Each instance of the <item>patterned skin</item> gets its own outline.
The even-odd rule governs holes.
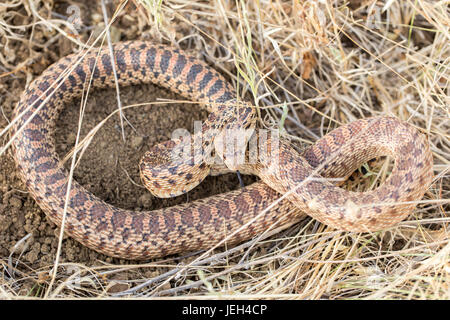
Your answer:
[[[128,259],[145,259],[212,247],[230,235],[227,244],[232,245],[254,237],[270,228],[283,229],[300,220],[305,212],[323,222],[344,230],[372,231],[387,227],[405,218],[415,205],[409,202],[420,199],[432,181],[432,156],[426,139],[408,124],[393,118],[374,118],[356,121],[336,129],[299,155],[287,142],[281,141],[280,148],[272,148],[270,157],[279,157],[278,165],[244,165],[237,169],[258,174],[262,181],[238,190],[181,205],[148,212],[134,212],[111,206],[90,193],[75,181],[71,186],[64,227],[67,234],[88,247],[110,256]],[[21,177],[33,197],[51,221],[60,226],[63,218],[67,188],[68,174],[55,151],[53,133],[57,116],[66,103],[81,95],[91,77],[93,88],[114,87],[114,80],[109,51],[102,49],[84,55],[78,65],[76,54],[65,57],[48,68],[23,94],[15,111],[18,120],[12,128],[14,158]],[[234,89],[218,72],[204,63],[178,49],[137,41],[114,44],[114,49],[119,85],[129,85],[151,82],[167,88],[206,107],[211,114],[202,126],[202,148],[207,152],[214,148],[215,130],[234,127],[250,129],[255,126],[255,110],[250,104],[236,101]],[[212,169],[204,161],[196,162],[188,160],[175,164],[166,161],[174,142],[169,142],[153,148],[152,153],[146,155],[140,165],[144,183],[162,196],[171,196],[185,192],[197,185]],[[335,186],[324,178],[347,177],[366,160],[388,154],[395,158],[394,170],[385,183],[377,190],[361,193],[349,192]],[[267,208],[281,196],[278,192],[289,195],[277,205]],[[273,142],[268,138],[269,149]]]

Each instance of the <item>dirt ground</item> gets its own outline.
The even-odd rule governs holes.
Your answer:
[[[148,149],[155,144],[169,139],[174,129],[183,128],[193,131],[194,120],[206,119],[207,112],[192,104],[169,103],[164,105],[145,105],[123,111],[127,121],[124,121],[125,141],[123,141],[119,117],[114,115],[96,134],[83,156],[74,173],[74,178],[92,193],[109,203],[119,207],[136,211],[157,209],[229,191],[239,187],[239,180],[235,174],[213,177],[207,177],[203,183],[185,195],[170,199],[160,199],[153,196],[144,188],[140,181],[138,165],[141,158]],[[59,238],[59,229],[45,217],[43,212],[27,192],[17,173],[10,150],[0,158],[0,256],[7,257],[10,262],[7,269],[23,276],[32,270],[49,270],[55,261]],[[61,37],[60,40],[43,49],[37,57],[19,73],[0,78],[0,128],[6,127],[12,118],[12,113],[27,82],[41,74],[48,66],[62,57],[72,52],[72,43]],[[81,132],[82,138],[96,125],[117,108],[117,98],[115,89],[91,90],[85,111]],[[140,262],[117,259],[105,256],[83,246],[71,238],[64,237],[59,263],[79,263],[87,267],[108,264],[136,264]],[[57,151],[62,159],[71,150],[75,143],[80,109],[80,100],[75,100],[65,108],[56,124],[55,138]],[[159,99],[186,100],[156,85],[145,85],[121,88],[121,99],[123,106],[132,104],[153,102]],[[21,284],[19,294],[29,296],[36,293],[36,280],[28,279]],[[92,8],[91,2],[86,1],[83,20],[87,24],[93,24],[92,18],[94,10],[99,12],[99,7]],[[27,57],[27,46],[21,43],[16,43],[14,51],[18,58]],[[165,268],[152,268],[139,271],[150,278],[164,272]],[[66,14],[67,3],[62,6],[55,5],[55,12]],[[255,181],[255,177],[243,176],[245,185]],[[120,32],[125,39],[133,39],[133,34],[125,34],[126,27]],[[108,291],[126,289],[122,284]],[[9,136],[4,136],[1,141],[3,145],[8,141]],[[45,37],[36,31],[35,38]],[[65,165],[70,168],[70,160]]]
[[[170,139],[171,132],[178,128],[185,128],[193,132],[193,121],[204,119],[208,114],[197,106],[190,104],[177,104],[169,103],[165,105],[147,105],[125,110],[124,115],[134,128],[125,122],[125,141],[122,140],[119,116],[112,117],[99,131],[87,149],[73,177],[91,192],[107,202],[119,207],[138,211],[156,209],[189,201],[232,190],[240,186],[237,176],[233,174],[216,177],[209,177],[199,186],[187,194],[171,199],[160,199],[153,197],[140,183],[138,164],[144,153],[154,144]],[[0,173],[1,202],[0,213],[0,255],[8,257],[16,243],[30,232],[32,235],[25,250],[16,254],[22,253],[25,260],[37,268],[54,262],[58,240],[56,226],[48,221],[33,199],[25,192],[25,188],[17,176],[11,156],[1,158]],[[94,90],[88,100],[81,132],[83,137],[96,125],[117,108],[116,90]],[[55,137],[58,153],[62,159],[74,146],[78,123],[80,99],[66,107],[57,122]],[[124,105],[154,101],[158,98],[176,100],[183,100],[170,92],[153,85],[132,86],[121,89],[121,100]],[[63,243],[61,261],[94,264],[97,259],[109,262],[119,261],[99,254],[83,246],[68,237]],[[7,106],[5,115],[10,116],[13,105],[12,100]],[[17,87],[11,93],[15,97],[20,94],[21,88]],[[246,183],[255,179],[251,177],[244,177]],[[65,165],[70,168],[70,160]]]
[[[428,136],[434,157],[435,181],[406,222],[384,231],[364,234],[339,232],[309,218],[270,238],[242,244],[243,249],[219,248],[198,264],[183,268],[201,255],[174,257],[142,262],[122,260],[100,254],[67,237],[63,238],[59,264],[55,278],[50,281],[59,241],[59,229],[46,216],[27,192],[17,173],[10,150],[0,157],[0,251],[2,272],[0,298],[5,291],[12,297],[40,297],[48,293],[56,297],[103,297],[128,289],[138,296],[202,295],[206,297],[220,297],[224,294],[275,298],[285,294],[290,299],[294,292],[299,299],[385,298],[422,299],[448,297],[448,184],[448,141],[447,104],[448,74],[445,70],[448,33],[443,6],[430,0],[409,2],[391,1],[388,7],[380,2],[343,1],[338,3],[309,1],[239,2],[193,2],[165,1],[161,7],[150,1],[138,11],[133,0],[119,10],[122,1],[115,0],[108,10],[109,17],[119,12],[110,30],[112,42],[138,39],[163,43],[175,43],[212,65],[235,84],[242,97],[261,106],[260,126],[268,127],[283,126],[292,143],[298,147],[309,145],[341,123],[372,116],[395,116],[410,122]],[[122,105],[143,104],[125,111],[124,142],[118,114],[113,115],[95,135],[75,170],[74,178],[89,191],[110,204],[135,211],[159,209],[239,188],[239,180],[235,174],[208,178],[186,195],[170,199],[156,199],[141,184],[138,167],[141,157],[152,145],[169,139],[174,129],[185,128],[192,132],[194,121],[204,119],[207,113],[193,104],[173,103],[150,105],[159,99],[186,100],[152,84],[121,88]],[[100,1],[39,0],[32,2],[7,0],[0,8],[0,128],[5,128],[12,119],[13,110],[26,87],[49,66],[60,58],[80,48],[72,42],[90,43],[105,30]],[[116,89],[90,90],[81,130],[81,138],[117,108]],[[81,100],[77,100],[67,105],[56,124],[54,136],[60,158],[65,157],[75,144]],[[389,176],[392,166],[382,157],[361,166],[343,187],[355,191],[364,191],[377,186]],[[78,34],[72,34],[69,5],[79,8],[82,21]],[[72,273],[69,268],[80,267],[79,275],[88,280],[79,288],[71,287]],[[0,138],[2,147],[9,142],[10,136],[6,134]],[[243,176],[245,185],[255,181],[257,177]]]

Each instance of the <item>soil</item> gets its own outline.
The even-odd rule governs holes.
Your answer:
[[[74,172],[74,178],[92,193],[109,203],[122,208],[138,211],[155,209],[170,206],[232,190],[239,187],[239,180],[235,174],[207,178],[203,183],[185,195],[170,199],[160,199],[153,197],[140,183],[138,164],[144,153],[154,144],[170,139],[171,133],[178,128],[185,128],[193,132],[193,121],[206,118],[207,113],[194,104],[184,104],[148,105],[157,99],[184,100],[168,91],[153,85],[136,86],[121,88],[121,100],[124,106],[132,104],[145,103],[148,104],[123,111],[130,125],[124,120],[125,142],[122,137],[122,132],[118,114],[110,118],[95,135]],[[42,267],[53,263],[57,250],[59,230],[45,216],[31,197],[26,193],[26,189],[19,179],[11,155],[0,157],[0,256],[7,257],[14,251],[14,245],[28,234],[32,234],[25,244],[13,252],[14,257],[21,255],[21,259],[35,267]],[[110,89],[92,91],[87,102],[81,130],[82,137],[117,108],[116,90]],[[72,149],[75,143],[80,109],[80,100],[76,100],[65,108],[56,124],[55,137],[57,151],[62,159]],[[91,265],[99,261],[119,263],[128,263],[124,260],[114,259],[100,254],[81,245],[72,239],[66,238],[63,242],[61,262],[76,262]],[[22,88],[17,86],[11,93],[11,99],[8,110],[9,115],[14,103]],[[256,179],[252,177],[244,177],[244,181],[247,185]],[[64,165],[69,169],[71,160]],[[6,125],[6,120],[2,118],[2,126]]]
[[[125,118],[124,125],[125,140],[123,140],[119,116],[115,115],[108,120],[95,135],[74,172],[74,178],[92,193],[112,205],[137,211],[156,209],[202,198],[240,188],[239,180],[235,174],[207,178],[197,187],[185,195],[170,199],[154,198],[140,183],[138,167],[140,159],[147,150],[156,143],[168,140],[175,129],[184,128],[193,131],[194,120],[204,119],[207,113],[194,104],[170,103],[156,106],[148,104],[159,99],[186,100],[168,91],[152,84],[121,88],[121,100],[123,105],[142,103],[147,104],[124,111]],[[36,280],[46,282],[55,260],[59,239],[59,229],[47,219],[43,212],[28,193],[17,172],[10,150],[0,157],[0,255],[7,278],[21,275],[20,288],[16,291],[21,295],[39,295],[40,285],[36,286]],[[49,66],[60,58],[73,52],[74,45],[66,38],[60,36],[56,42],[50,42],[48,47],[36,48],[29,63],[10,74],[5,75],[0,71],[0,129],[5,128],[12,119],[13,110],[26,86]],[[90,90],[81,129],[81,138],[118,107],[115,89]],[[136,264],[141,262],[130,261],[108,257],[83,246],[71,238],[64,237],[59,263],[76,263],[87,267],[102,266],[106,263],[117,264]],[[62,159],[73,148],[77,132],[80,109],[80,100],[76,100],[65,108],[56,124],[56,129],[54,134],[57,151]],[[10,49],[16,54],[11,59],[11,65],[18,65],[31,56],[26,42],[10,42]],[[126,18],[117,22],[118,28],[112,29],[123,41],[137,38],[148,39],[143,35],[136,34],[137,30],[125,25]],[[80,1],[84,25],[96,25],[93,14],[102,10],[91,1]],[[151,278],[165,271],[165,267],[139,269],[139,275]],[[36,30],[33,35],[35,42],[46,43],[54,34]],[[56,5],[52,11],[67,16],[67,4]],[[107,292],[126,290],[127,285],[116,283]],[[243,176],[245,185],[255,181],[255,177]],[[5,145],[10,137],[6,135],[1,137],[0,144]],[[81,32],[82,41],[87,41],[88,32]],[[117,276],[128,278],[127,273]],[[27,13],[21,8],[24,18]],[[65,165],[70,167],[70,159]],[[188,261],[193,257],[187,257],[184,261]],[[25,20],[17,23],[29,23]]]

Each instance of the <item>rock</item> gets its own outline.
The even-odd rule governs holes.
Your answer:
[[[12,196],[9,200],[9,204],[14,208],[16,209],[20,209],[22,206],[22,202],[19,198],[13,197]]]
[[[143,137],[139,136],[136,136],[131,139],[131,147],[135,149],[139,149],[143,143]]]
[[[145,208],[150,208],[152,204],[152,195],[150,193],[146,193],[139,197],[138,201],[138,205]]]

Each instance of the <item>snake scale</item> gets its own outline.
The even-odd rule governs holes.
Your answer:
[[[272,148],[270,157],[278,157],[279,163],[276,168],[259,164],[251,165],[249,171],[259,175],[262,181],[237,190],[184,204],[149,212],[133,212],[109,205],[89,192],[75,181],[71,186],[65,221],[65,232],[84,245],[106,255],[128,259],[145,259],[212,247],[229,235],[235,233],[226,244],[235,244],[255,236],[274,226],[281,229],[299,220],[303,211],[324,223],[343,230],[360,231],[379,230],[404,219],[415,206],[415,201],[421,199],[432,180],[432,157],[427,139],[409,124],[392,117],[381,117],[358,120],[335,129],[300,154],[282,140],[277,148]],[[87,52],[82,58],[74,54],[63,58],[52,65],[33,81],[21,97],[14,114],[17,120],[12,127],[14,159],[21,177],[32,196],[51,221],[60,226],[63,218],[67,188],[68,172],[62,165],[56,152],[53,134],[56,119],[64,105],[76,97],[80,97],[91,78],[93,87],[111,87],[115,85],[110,55],[106,48]],[[202,128],[206,136],[202,147],[213,148],[214,135],[207,129],[221,129],[236,126],[251,128],[255,126],[254,108],[249,104],[237,103],[234,90],[221,74],[203,62],[175,48],[139,41],[116,43],[113,47],[119,85],[130,85],[151,82],[167,88],[207,107],[210,113]],[[396,163],[391,174],[381,186],[374,190],[361,193],[346,191],[330,182],[325,178],[347,177],[364,162],[381,155],[391,155]],[[206,164],[165,165],[156,170],[146,166],[145,160],[141,165],[141,171],[149,170],[151,178],[144,178],[144,183],[151,184],[157,189],[165,186],[170,191],[171,184],[199,183],[210,170]],[[275,206],[270,206],[281,194],[289,194]]]

